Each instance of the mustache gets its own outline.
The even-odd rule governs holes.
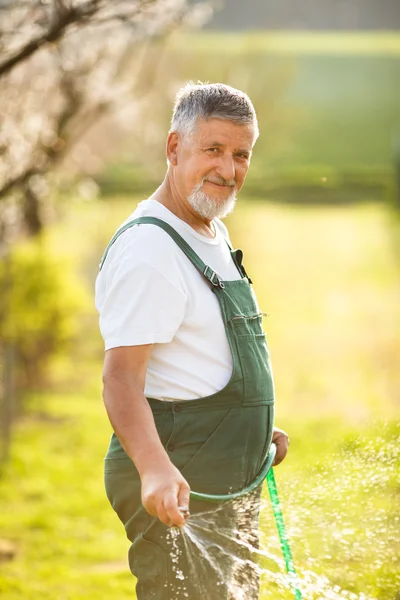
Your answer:
[[[208,176],[209,177],[204,177],[202,183],[206,182],[206,181],[214,183],[219,185],[223,185],[231,187],[235,187],[236,183],[234,179],[229,180],[225,180],[225,179],[219,176],[212,177]]]

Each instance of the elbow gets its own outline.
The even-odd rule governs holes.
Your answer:
[[[138,391],[138,382],[132,373],[128,373],[125,371],[120,371],[113,369],[104,369],[102,377],[102,385],[103,383],[102,394],[103,400],[106,406],[114,400],[112,399],[135,395]]]
[[[111,372],[104,370],[102,376],[102,398],[106,407],[111,398],[115,396],[116,391],[119,385],[118,377]]]

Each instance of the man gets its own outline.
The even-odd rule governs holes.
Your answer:
[[[114,431],[105,462],[105,485],[110,502],[124,525],[131,544],[129,555],[130,570],[138,579],[136,591],[139,600],[174,600],[180,597],[192,600],[232,599],[233,566],[215,542],[217,569],[209,565],[200,590],[184,544],[179,541],[179,570],[171,568],[169,527],[185,525],[189,507],[192,515],[215,511],[216,525],[233,534],[239,528],[236,505],[213,506],[190,500],[190,489],[200,493],[221,494],[241,489],[252,482],[260,470],[272,440],[277,444],[276,465],[284,459],[288,446],[287,434],[273,426],[274,391],[268,351],[256,300],[241,260],[241,251],[231,250],[227,231],[220,219],[233,210],[237,193],[243,185],[258,132],[257,116],[247,94],[222,84],[189,84],[178,93],[166,146],[168,169],[163,183],[148,200],[142,201],[112,239],[104,255],[96,285],[96,301],[106,350],[103,376],[105,405]],[[258,599],[258,578],[253,577],[245,600]],[[256,529],[260,490],[253,497],[252,530]]]

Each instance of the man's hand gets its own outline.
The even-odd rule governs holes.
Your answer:
[[[169,460],[162,463],[162,465],[149,469],[141,475],[142,489],[142,504],[149,514],[159,518],[161,522],[168,526],[183,526],[189,516],[188,509],[189,509],[190,489],[189,485],[180,472]]]
[[[287,434],[282,430],[274,426],[272,441],[276,444],[276,456],[274,461],[273,466],[277,466],[283,461],[287,454],[290,442]]]

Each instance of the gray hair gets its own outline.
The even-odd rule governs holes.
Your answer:
[[[174,107],[170,130],[186,135],[191,135],[195,130],[198,119],[208,120],[214,118],[228,120],[241,125],[253,125],[255,138],[257,139],[259,132],[256,113],[250,98],[242,91],[221,83],[196,83],[190,82],[178,91]]]

